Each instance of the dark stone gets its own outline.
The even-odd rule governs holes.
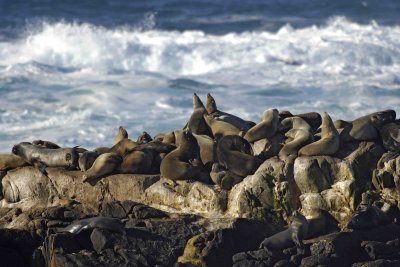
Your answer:
[[[135,218],[140,219],[159,218],[167,218],[168,216],[166,213],[157,209],[155,209],[145,205],[140,204],[133,207],[132,212],[135,217]]]
[[[361,262],[353,264],[352,267],[396,267],[400,266],[400,261],[398,260],[392,260],[394,261],[388,260],[384,260],[380,259],[380,260],[364,262]]]
[[[284,259],[285,260],[281,260],[276,263],[275,263],[274,267],[294,267],[299,266],[291,261]]]
[[[94,250],[98,253],[100,253],[103,249],[107,248],[111,248],[111,238],[112,240],[111,234],[104,230],[95,228],[92,232],[90,236],[90,239],[92,243],[93,247]]]
[[[387,244],[382,242],[372,241],[365,241],[361,243],[361,245],[368,254],[369,256],[372,260],[385,259],[393,260],[394,259],[400,259],[400,253],[399,248]]]
[[[5,266],[22,267],[27,266],[22,256],[17,250],[10,248],[4,247],[0,247],[0,257],[1,261],[0,266]]]
[[[42,217],[43,217],[50,220],[63,220],[64,218],[64,213],[66,210],[66,208],[64,207],[49,207],[42,213]]]
[[[28,266],[33,252],[43,241],[36,233],[22,230],[10,229],[0,229],[0,247],[3,248],[1,253],[5,254],[9,253],[9,255],[19,255],[14,262],[18,267],[19,262],[25,263],[21,266]],[[0,263],[3,263],[3,258],[1,258]],[[13,264],[4,266],[14,266]]]
[[[102,204],[100,215],[106,217],[110,217],[122,219],[127,217],[125,210],[120,203],[116,202],[107,202]]]

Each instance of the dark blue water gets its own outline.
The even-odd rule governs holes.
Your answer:
[[[159,0],[136,1],[114,0],[82,0],[78,1],[62,0],[30,0],[0,0],[0,23],[1,35],[9,37],[15,37],[23,31],[27,25],[36,23],[40,21],[55,22],[62,20],[68,22],[88,23],[109,28],[128,25],[137,25],[143,18],[144,14],[151,12],[156,12],[157,19],[155,27],[161,30],[176,30],[180,31],[197,30],[212,34],[223,34],[231,32],[256,31],[276,31],[289,22],[293,28],[308,27],[312,25],[323,25],[329,17],[343,16],[352,21],[363,24],[369,23],[373,20],[382,25],[400,25],[400,1],[396,0],[385,1],[369,0],[271,0],[224,1],[198,0],[183,1]]]

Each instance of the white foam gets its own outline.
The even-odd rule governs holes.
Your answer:
[[[294,29],[288,24],[276,32],[250,32],[213,35],[198,31],[163,31],[154,29],[154,14],[149,14],[147,20],[138,28],[124,28],[108,29],[88,24],[66,23],[44,23],[39,27],[26,32],[26,36],[17,40],[0,42],[0,104],[0,124],[2,128],[0,135],[0,150],[8,150],[14,142],[40,138],[50,139],[65,145],[82,145],[90,147],[109,145],[119,125],[124,125],[133,136],[147,129],[151,134],[183,127],[191,111],[191,93],[196,90],[200,95],[210,91],[215,97],[221,109],[234,113],[246,119],[258,120],[262,111],[271,107],[299,112],[314,110],[319,112],[327,111],[335,118],[351,119],[380,109],[391,108],[397,109],[400,103],[400,26],[382,26],[372,22],[366,25],[357,24],[340,17],[330,19],[325,26]]]

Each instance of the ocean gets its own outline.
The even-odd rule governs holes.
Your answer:
[[[400,113],[400,1],[312,0],[186,1],[58,0],[0,0],[0,152],[10,152],[14,143],[38,139],[50,140],[64,146],[79,146],[90,149],[102,146],[110,146],[119,126],[125,127],[133,140],[144,130],[152,135],[181,128],[185,125],[192,111],[192,94],[197,93],[203,100],[208,92],[213,95],[220,110],[257,122],[265,109],[275,108],[296,113],[312,111],[327,111],[333,119],[350,120],[372,112],[391,108]]]

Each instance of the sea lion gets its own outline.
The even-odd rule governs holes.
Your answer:
[[[287,160],[293,157],[297,156],[299,149],[306,144],[313,141],[313,136],[311,131],[311,127],[309,125],[306,121],[299,117],[291,117],[284,119],[281,123],[280,130],[284,131],[291,129],[284,134],[287,138],[284,145],[278,154],[279,158],[283,160]]]
[[[207,113],[213,117],[218,120],[223,121],[232,125],[238,129],[242,131],[247,131],[252,127],[256,124],[255,123],[250,121],[246,121],[238,117],[228,113],[223,112],[217,109],[217,106],[215,100],[211,95],[211,94],[207,93],[206,96],[206,106],[205,106]]]
[[[199,147],[200,157],[201,161],[203,164],[207,169],[211,169],[212,164],[217,161],[216,146],[216,142],[210,137],[206,135],[201,135],[193,134],[193,135],[196,139],[197,143]]]
[[[243,177],[234,174],[225,168],[219,163],[214,163],[211,170],[210,175],[211,178],[214,183],[215,184],[219,186],[223,189],[226,190],[230,190],[235,184],[240,183],[243,179]]]
[[[109,153],[116,153],[121,156],[123,157],[127,152],[133,149],[139,145],[138,143],[128,138],[124,139],[123,139],[108,150]]]
[[[112,173],[118,168],[122,161],[122,157],[116,153],[104,153],[96,158],[91,168],[86,171],[85,172],[83,176],[83,182],[87,182],[93,184],[96,180]]]
[[[207,124],[210,128],[215,139],[217,140],[224,136],[231,135],[238,135],[242,132],[240,130],[233,125],[225,121],[216,119],[211,115],[204,115],[204,118]]]
[[[74,234],[78,234],[83,230],[96,228],[105,229],[114,232],[119,232],[119,233],[123,232],[124,226],[124,225],[119,219],[99,216],[97,217],[93,217],[79,220],[75,221],[69,225],[64,228],[57,229],[58,232],[69,232]]]
[[[21,142],[20,144],[14,145],[12,149],[12,153],[21,157],[27,162],[34,165],[38,164],[47,166],[48,167],[78,167],[78,160],[79,156],[76,148],[63,148],[51,149],[36,145],[34,145],[28,142]]]
[[[378,137],[378,132],[377,128],[394,121],[396,117],[396,114],[394,110],[386,110],[377,112],[364,116],[352,121],[346,126],[343,129],[340,134],[341,138],[344,142],[352,141],[356,140],[357,141],[364,141],[373,140]],[[342,123],[345,125],[347,123]]]
[[[32,144],[44,147],[51,149],[54,149],[61,148],[60,146],[50,141],[42,140],[36,140],[32,141]]]
[[[281,111],[279,114],[280,121],[281,121],[286,118],[293,117],[299,117],[306,121],[314,131],[321,125],[322,119],[320,114],[316,112],[310,112],[298,114],[293,115],[293,114],[288,111]]]
[[[279,250],[291,247],[295,245],[299,248],[303,248],[303,240],[307,237],[309,228],[307,219],[303,215],[296,211],[294,211],[292,215],[292,222],[287,229],[269,237],[263,240],[259,247],[267,251],[272,250]]]
[[[332,155],[336,153],[339,149],[340,143],[340,138],[339,134],[337,130],[334,126],[332,120],[328,114],[325,111],[322,116],[321,135],[321,139],[310,144],[304,146],[298,151],[299,156],[305,156],[328,155]]]
[[[259,140],[272,137],[276,132],[278,128],[279,122],[279,113],[277,109],[269,109],[264,111],[261,118],[261,122],[249,129],[244,136],[244,140],[245,138],[249,143],[253,143]]]
[[[145,131],[140,135],[139,135],[136,141],[136,143],[141,144],[145,144],[152,141],[153,140],[151,136]],[[161,141],[163,140],[158,140]]]
[[[147,151],[139,151],[133,150],[124,155],[122,162],[118,168],[118,173],[144,174],[150,172],[153,161],[153,154]]]
[[[388,150],[388,151],[395,152],[399,153],[400,151],[400,125],[399,125],[395,123],[388,123],[378,128],[384,148]]]
[[[161,176],[168,179],[173,180],[180,180],[191,179],[205,181],[207,182],[209,179],[208,174],[203,172],[203,168],[200,163],[199,154],[199,149],[196,140],[192,134],[187,129],[180,136],[179,144],[181,144],[174,150],[169,153],[162,159],[160,167]]]
[[[142,144],[129,151],[124,155],[123,160],[118,170],[119,173],[134,173],[138,174],[155,173],[159,173],[159,170],[161,161],[160,154],[163,153],[168,153],[177,147],[173,145],[165,144],[159,141],[150,141],[150,142]]]
[[[389,219],[383,211],[377,207],[372,205],[367,205],[363,206],[360,206],[355,212],[351,218],[347,225],[348,228],[353,229],[364,229],[386,224],[390,223]]]
[[[126,130],[121,126],[120,125],[117,133],[115,137],[114,136],[113,145],[119,144],[118,143],[122,140],[128,138],[128,134]]]
[[[262,163],[262,161],[256,157],[253,156],[252,149],[250,145],[246,140],[239,136],[235,135],[228,135],[221,138],[217,146],[217,152],[219,163],[231,172],[236,175],[243,177],[253,174]]]
[[[97,152],[91,151],[87,151],[85,152],[80,154],[79,157],[78,163],[81,171],[87,171],[93,164],[96,159],[99,155]]]
[[[305,239],[309,239],[334,232],[337,232],[341,230],[338,226],[338,222],[330,213],[325,210],[324,210],[317,208],[318,209],[313,209],[311,212],[311,218],[307,218],[308,224],[308,229],[307,236],[305,236]]]
[[[100,147],[96,148],[92,151],[95,152],[99,155],[106,153],[107,153],[111,150],[110,149],[109,147]]]
[[[0,171],[5,171],[28,165],[28,163],[22,158],[14,154],[0,154]]]
[[[204,120],[203,115],[208,113],[207,112],[202,102],[198,96],[196,95],[198,94],[193,93],[193,98],[192,96],[193,104],[193,112],[190,117],[185,128],[186,129],[187,129],[193,134],[204,135],[202,134],[208,135],[212,134],[208,126]]]

